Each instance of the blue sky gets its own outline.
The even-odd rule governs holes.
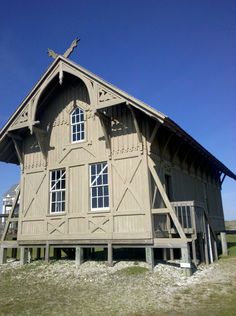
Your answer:
[[[31,89],[52,61],[46,54],[47,48],[51,48],[60,53],[64,52],[77,35],[82,39],[71,59],[110,82],[168,115],[234,172],[236,172],[236,88],[236,0],[197,0],[122,0],[44,1],[22,1],[10,0],[1,2],[0,22],[0,128],[2,126]],[[222,192],[226,219],[236,219],[236,182],[226,177]],[[0,197],[11,184],[18,181],[19,172],[16,166],[0,163]]]

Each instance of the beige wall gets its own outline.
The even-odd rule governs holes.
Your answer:
[[[85,86],[78,82],[72,86],[65,86],[44,105],[45,110],[41,114],[41,128],[48,131],[43,143],[46,149],[47,165],[41,151],[35,135],[29,136],[24,140],[24,172],[22,178],[23,191],[22,200],[22,206],[18,239],[23,240],[91,239],[147,239],[152,237],[151,228],[146,158],[141,149],[130,112],[122,106],[110,110],[112,118],[111,137],[111,150],[106,147],[104,134],[99,117],[94,112],[94,108],[90,105]],[[91,211],[89,187],[89,167],[90,163],[108,161],[109,175],[110,207],[109,211]],[[49,214],[49,171],[58,168],[66,168],[66,209],[65,214]],[[71,145],[70,134],[70,114],[75,104],[85,110],[86,129],[86,141]]]
[[[48,133],[42,138],[40,145],[34,134],[25,138],[23,143],[24,159],[23,172],[21,182],[23,190],[21,197],[21,207],[18,236],[18,240],[70,240],[74,239],[87,240],[103,240],[107,239],[122,240],[146,240],[152,238],[152,232],[151,203],[155,185],[151,183],[152,193],[149,192],[149,176],[147,163],[148,145],[146,141],[150,136],[153,129],[153,122],[143,114],[136,112],[142,136],[142,143],[138,138],[131,113],[128,107],[123,105],[111,107],[106,114],[112,119],[110,135],[111,139],[111,148],[107,147],[101,122],[89,100],[87,91],[83,83],[77,80],[69,84],[63,83],[62,87],[48,98],[41,107],[42,111],[38,114],[41,122],[40,127]],[[186,165],[181,163],[181,157],[177,155],[174,161],[170,161],[173,143],[165,147],[165,153],[161,157],[165,136],[163,130],[161,134],[157,133],[156,139],[151,148],[152,157],[156,163],[156,167],[164,186],[164,176],[167,172],[171,177],[174,201],[182,201],[194,200],[206,203],[209,213],[213,220],[216,230],[222,230],[223,224],[223,214],[219,184],[209,176],[197,173],[193,167],[189,171]],[[89,174],[89,165],[92,163],[108,161],[109,177],[110,209],[105,211],[92,211],[90,205]],[[66,168],[66,206],[64,214],[50,214],[49,195],[49,174],[51,169]],[[70,137],[70,114],[76,105],[85,110],[85,122],[86,140],[72,145]],[[163,207],[162,203],[156,202],[153,207]],[[44,155],[40,152],[43,147]]]

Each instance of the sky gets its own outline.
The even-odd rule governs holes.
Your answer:
[[[170,117],[236,174],[236,88],[236,0],[228,0],[106,0],[28,1],[7,0],[1,2],[0,19],[0,129],[9,118],[52,62],[46,52],[50,48],[62,54],[77,36],[81,39],[79,46],[70,58],[72,60],[125,91],[152,106]],[[222,189],[223,203],[226,219],[236,219],[236,182],[226,176]],[[0,163],[0,198],[10,186],[19,180],[19,168],[10,164]]]

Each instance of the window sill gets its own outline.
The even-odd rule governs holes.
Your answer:
[[[86,139],[78,141],[76,141],[72,142],[74,141],[71,141],[71,145],[74,145],[84,143],[86,142]]]
[[[111,210],[108,208],[106,209],[96,209],[88,211],[88,214],[95,214],[106,213],[110,213]]]
[[[57,212],[53,213],[50,213],[45,216],[47,217],[52,217],[63,216],[67,215],[67,212]]]

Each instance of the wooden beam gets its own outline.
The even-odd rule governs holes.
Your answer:
[[[110,131],[108,129],[106,122],[108,121],[108,117],[103,114],[102,112],[98,111],[96,113],[100,120],[104,135],[106,144],[106,147],[110,149],[110,155],[111,153],[111,142]]]
[[[220,182],[221,187],[225,179],[226,175],[225,173],[220,181]]]
[[[161,152],[161,156],[163,159],[163,155],[164,156],[169,143],[174,134],[172,132],[168,137]]]
[[[189,148],[185,154],[184,158],[182,159],[181,163],[182,169],[183,167],[185,162],[188,156],[191,151],[191,148]]]
[[[167,208],[156,208],[158,209],[152,208],[151,211],[152,214],[168,214],[169,213],[169,209]]]
[[[35,126],[33,126],[32,129],[37,141],[42,154],[46,164],[47,164],[47,151],[45,147],[45,140],[47,133],[41,129]]]
[[[5,226],[1,237],[1,241],[2,243],[5,239],[9,228],[9,226],[12,221],[13,214],[16,206],[17,205],[20,194],[20,188],[19,188],[16,195],[13,205],[9,213],[8,219],[6,221]]]
[[[171,158],[172,162],[173,162],[178,153],[180,149],[183,144],[183,143],[184,142],[180,141],[177,146]]]
[[[181,238],[186,240],[186,236],[180,223],[179,222],[174,210],[169,200],[164,188],[154,167],[154,162],[150,159],[152,158],[148,157],[148,161],[149,169],[151,173],[156,184],[160,194],[165,204],[166,208],[170,209],[169,210],[169,213]]]
[[[99,102],[96,107],[96,110],[100,110],[108,107],[118,105],[124,103],[125,103],[125,99],[121,98],[116,98],[118,99],[113,99],[102,102]]]
[[[157,132],[161,125],[162,124],[158,121],[156,121],[156,123],[151,135],[149,140],[150,144],[152,144],[156,136]]]
[[[18,138],[20,137],[11,133],[8,133],[8,134],[11,138],[12,140],[16,151],[17,157],[22,167],[23,165],[23,159],[21,151],[19,145],[17,141],[18,140],[22,141],[22,138]]]
[[[139,127],[138,123],[137,118],[134,111],[132,107],[129,103],[127,103],[127,107],[128,107],[131,113],[133,120],[137,135],[138,135],[138,139],[141,144],[142,144],[142,134]]]
[[[7,135],[12,139],[14,139],[18,141],[22,141],[23,140],[22,137],[21,137],[18,135],[11,132],[8,132]]]

